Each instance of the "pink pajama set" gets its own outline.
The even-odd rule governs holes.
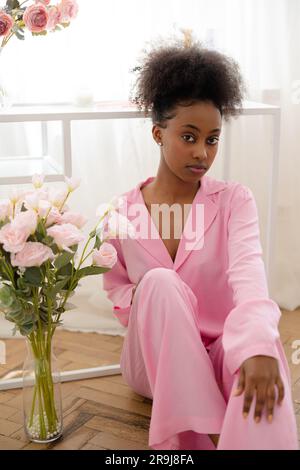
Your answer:
[[[291,379],[287,361],[279,336],[278,327],[280,308],[269,297],[260,241],[257,207],[251,190],[240,183],[219,181],[205,175],[201,178],[201,185],[193,201],[181,236],[175,261],[171,258],[146,207],[140,188],[155,179],[150,177],[122,195],[127,204],[124,214],[138,230],[139,235],[132,238],[112,238],[108,241],[117,249],[118,260],[112,269],[103,275],[103,286],[114,306],[114,315],[127,329],[121,356],[121,369],[124,379],[134,391],[153,400],[149,436],[149,447],[153,449],[212,450],[216,448],[207,434],[221,434],[217,449],[228,450],[286,449],[293,450],[298,449],[298,437],[291,393]],[[239,368],[245,360],[256,355],[276,357],[285,389],[285,396],[281,406],[275,404],[273,422],[267,422],[265,407],[259,424],[254,421],[255,395],[247,419],[242,414],[244,395],[233,397],[239,379]],[[202,230],[191,230],[197,214],[199,206],[203,208]],[[132,288],[139,282],[131,305]]]

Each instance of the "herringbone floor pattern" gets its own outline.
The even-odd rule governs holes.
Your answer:
[[[22,400],[22,391],[19,389],[0,392],[0,449],[65,449],[69,450],[82,449],[148,449],[148,435],[151,412],[151,400],[138,395],[127,386],[121,375],[62,383],[64,419],[64,435],[59,441],[46,445],[29,442],[26,438],[23,431]],[[119,363],[123,341],[123,337],[84,333],[77,333],[60,330],[56,332],[55,350],[61,370],[67,370]],[[300,351],[298,355],[299,364],[292,364],[292,355],[295,351],[292,346],[295,339],[300,341],[300,309],[293,312],[283,312],[280,324],[281,339],[289,362],[293,386],[293,397],[300,439]],[[25,354],[25,345],[23,339],[10,339],[6,341],[7,357],[7,364],[0,367],[0,376],[9,378],[20,376]]]

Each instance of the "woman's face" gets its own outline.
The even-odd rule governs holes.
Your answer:
[[[164,166],[179,178],[185,182],[196,182],[200,180],[204,173],[208,171],[214,160],[217,152],[222,123],[222,118],[219,110],[210,102],[199,102],[188,106],[177,106],[174,111],[170,114],[175,116],[166,121],[166,128],[163,128],[158,125],[154,125],[152,129],[153,136],[156,142],[162,142],[162,156]],[[193,170],[193,166],[205,166],[204,171],[199,171]]]

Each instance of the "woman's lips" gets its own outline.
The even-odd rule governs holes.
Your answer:
[[[203,174],[207,171],[206,170],[205,168],[199,168],[190,166],[186,167],[192,172],[196,174]]]

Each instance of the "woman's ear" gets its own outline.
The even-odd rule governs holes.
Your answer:
[[[154,124],[152,128],[152,134],[154,139],[157,144],[161,145],[162,138],[161,131],[161,130],[157,124]]]

